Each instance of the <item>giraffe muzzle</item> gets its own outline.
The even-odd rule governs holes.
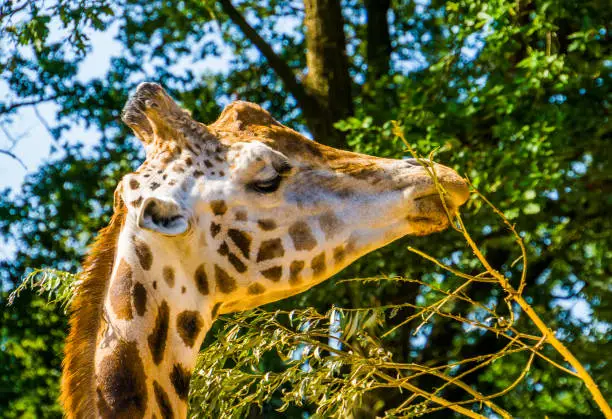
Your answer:
[[[470,192],[467,182],[454,170],[441,164],[435,163],[433,167],[435,171],[437,182],[442,186],[444,199],[446,204],[449,209],[455,210],[467,202]],[[423,174],[421,174],[421,181],[422,185],[418,195],[414,197],[417,200],[430,198],[440,200],[441,192],[437,187],[430,173],[423,169]]]
[[[404,218],[412,225],[412,234],[419,235],[424,235],[443,230],[449,226],[449,216],[468,200],[470,192],[467,182],[454,170],[440,164],[434,164],[437,181],[442,188],[444,193],[438,189],[431,175],[423,167],[422,171],[414,181],[416,185],[409,195],[412,203],[409,212]]]

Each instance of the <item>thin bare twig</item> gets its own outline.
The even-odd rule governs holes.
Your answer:
[[[34,99],[21,102],[14,103],[10,105],[4,105],[0,106],[0,115],[8,113],[16,109],[27,106],[30,106],[50,101],[57,99],[60,95],[53,95],[47,97]]]
[[[0,154],[3,154],[8,156],[16,161],[27,171],[28,169],[24,162],[16,155],[10,151],[0,149]]]
[[[522,274],[518,289],[514,288],[506,277],[492,267],[468,232],[459,213],[450,214],[445,205],[449,218],[454,229],[462,234],[468,245],[476,257],[488,273],[497,280],[502,289],[507,293],[506,301],[514,301],[535,325],[542,334],[543,341],[550,344],[575,369],[577,374],[585,384],[596,403],[607,418],[612,418],[612,410],[604,398],[598,387],[584,367],[572,353],[561,343],[528,303],[522,298],[522,292],[525,286],[527,263],[526,251],[522,239],[514,227],[499,209],[478,192],[476,192],[485,202],[502,220],[509,228],[513,234],[521,250],[521,258],[523,262]],[[412,154],[417,155],[404,138],[401,128],[396,124],[393,131],[405,143]],[[434,259],[419,252],[422,256],[447,270],[451,269]],[[428,172],[438,188],[437,176],[434,169]],[[445,204],[444,191],[440,186],[439,191],[442,203]],[[423,165],[432,165],[431,161],[427,162],[421,159]],[[453,215],[457,225],[453,222]],[[513,312],[510,306],[510,314]]]

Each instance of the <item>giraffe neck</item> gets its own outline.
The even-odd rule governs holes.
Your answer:
[[[215,315],[210,309],[207,278],[198,268],[179,263],[192,243],[172,249],[165,248],[156,258],[144,239],[134,235],[133,221],[126,217],[125,209],[122,205],[116,212],[109,226],[101,232],[85,261],[81,284],[72,307],[70,336],[67,341],[62,384],[62,401],[68,418],[111,417],[140,417],[177,418],[186,417],[190,374],[196,362],[198,350]]]
[[[202,341],[213,320],[209,305],[208,283],[205,276],[198,279],[198,267],[190,267],[181,261],[190,247],[188,243],[176,248],[155,249],[146,244],[145,238],[134,235],[129,225],[120,235],[117,254],[107,293],[105,297],[94,359],[95,371],[95,387],[98,415],[102,417],[169,417],[186,417],[190,376]]]

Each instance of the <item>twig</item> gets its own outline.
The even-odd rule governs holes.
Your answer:
[[[24,3],[16,7],[11,9],[10,5],[9,7],[10,2],[9,4],[5,4],[0,12],[0,23],[3,23],[2,22],[6,17],[11,16],[19,12],[27,7],[29,2],[25,1]]]
[[[553,331],[546,325],[532,308],[523,298],[519,293],[515,291],[504,276],[490,266],[467,231],[459,214],[456,217],[459,222],[466,240],[476,256],[486,269],[495,277],[499,280],[500,284],[511,296],[511,297],[521,308],[545,337],[547,342],[553,346],[576,371],[586,386],[606,418],[612,418],[612,410],[606,401],[598,387],[590,375],[578,360],[556,337]]]
[[[54,141],[57,141],[56,135],[54,134],[52,129],[51,127],[46,120],[39,111],[37,107],[35,105],[34,108],[34,112],[39,121],[43,126],[49,134]]]
[[[0,149],[0,154],[3,154],[8,156],[15,160],[27,171],[28,169],[24,162],[16,155],[13,153],[7,150],[4,150]]]
[[[531,320],[542,334],[542,339],[553,347],[575,369],[577,374],[584,383],[606,418],[612,418],[612,411],[595,382],[575,356],[562,344],[522,296],[526,281],[527,262],[526,251],[522,239],[512,224],[508,220],[501,211],[477,191],[476,192],[486,203],[503,221],[509,228],[513,234],[521,250],[521,258],[523,262],[522,274],[518,289],[514,289],[507,278],[491,266],[467,230],[459,213],[454,214],[458,227],[451,221],[453,228],[461,233],[476,257],[491,276],[496,279],[507,295],[507,300],[516,302],[523,311]],[[394,132],[406,145],[413,156],[418,156],[405,139],[402,131],[397,122],[394,126]],[[446,266],[435,259],[417,251],[417,253],[445,269],[454,273],[452,268]],[[432,169],[429,173],[438,188],[437,174]],[[445,203],[444,190],[441,186],[438,190],[443,204]],[[421,164],[428,164],[422,160],[416,157]],[[444,205],[447,215],[452,216]],[[465,277],[465,273],[457,276]],[[509,313],[513,313],[511,306]],[[429,165],[433,165],[430,160]]]
[[[448,381],[449,385],[451,383],[459,387],[474,397],[474,400],[480,401],[484,402],[487,406],[499,414],[504,418],[511,418],[511,415],[506,411],[489,400],[495,397],[489,396],[484,396],[479,392],[473,389],[468,385],[456,377],[451,378],[444,374],[433,370],[432,372],[429,368],[418,366],[417,368],[421,369],[422,371],[435,376],[441,379]]]
[[[8,113],[12,111],[21,107],[34,105],[45,102],[57,99],[60,95],[53,95],[47,97],[29,100],[29,101],[20,102],[9,105],[0,105],[0,115]]]
[[[407,382],[402,382],[400,386],[405,388],[408,390],[420,395],[425,398],[442,406],[448,408],[471,418],[478,419],[486,419],[486,417],[471,411],[457,404],[435,395],[427,392],[412,384]],[[382,372],[376,370],[375,374],[381,378],[391,382],[396,381],[394,378]]]

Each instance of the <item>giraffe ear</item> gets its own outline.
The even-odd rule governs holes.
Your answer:
[[[211,125],[221,128],[239,130],[243,130],[251,125],[270,126],[274,125],[279,126],[281,125],[265,110],[260,106],[253,103],[242,101],[236,101],[228,105],[227,105],[217,120]]]
[[[175,201],[165,200],[153,197],[149,197],[141,205],[137,222],[139,227],[148,230],[166,235],[173,236],[179,235],[185,233],[189,228],[189,219],[186,213]]]

